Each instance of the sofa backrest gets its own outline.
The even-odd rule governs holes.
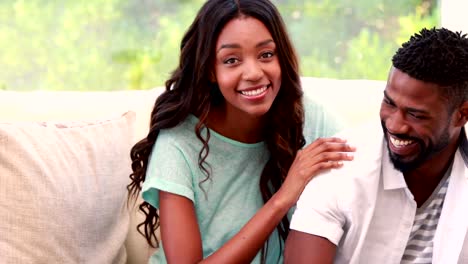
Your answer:
[[[136,113],[136,123],[135,140],[141,139],[147,132],[150,114],[156,98],[162,91],[162,86],[150,90],[136,91],[77,92],[52,91],[15,92],[0,91],[0,121],[51,121],[89,120],[107,118],[117,116],[129,110]],[[344,121],[346,125],[353,125],[368,120],[377,114],[380,104],[385,81],[357,80],[343,80],[303,77],[302,82],[305,95],[323,104]]]

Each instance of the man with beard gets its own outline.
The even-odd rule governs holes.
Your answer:
[[[325,176],[317,176],[305,188],[299,200],[290,225],[291,229],[285,248],[285,263],[449,263],[468,263],[468,145],[464,127],[468,119],[468,38],[459,32],[433,28],[425,29],[414,35],[396,52],[384,92],[380,110],[381,126],[373,124],[360,130],[351,130],[340,135],[357,148],[353,161],[347,162],[342,168],[327,172]]]

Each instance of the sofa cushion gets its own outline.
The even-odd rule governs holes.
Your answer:
[[[128,112],[123,115],[115,118],[97,121],[57,123],[53,122],[26,122],[0,123],[0,263],[126,263],[126,254],[124,244],[128,230],[129,220],[126,204],[126,186],[130,172],[129,151],[133,139],[135,116],[134,112]]]

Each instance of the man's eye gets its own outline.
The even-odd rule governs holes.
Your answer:
[[[391,103],[393,102],[389,102],[391,101],[389,100],[385,98],[386,99],[383,99],[384,104],[388,105],[389,106],[395,106]]]
[[[425,120],[429,118],[428,117],[421,115],[420,115],[413,113],[409,113],[409,115],[415,119],[421,120]]]

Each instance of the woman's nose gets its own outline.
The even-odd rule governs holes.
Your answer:
[[[252,82],[260,80],[263,76],[263,70],[260,63],[256,60],[247,60],[244,65],[243,78],[248,81],[252,81]]]

